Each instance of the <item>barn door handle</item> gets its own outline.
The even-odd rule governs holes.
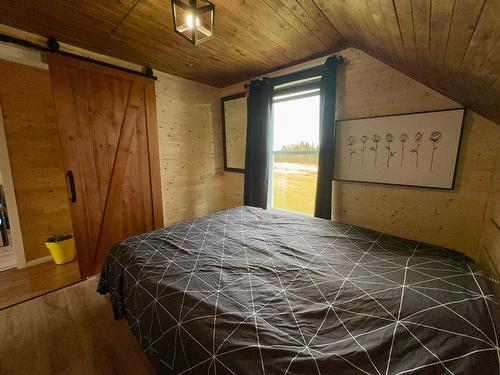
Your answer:
[[[69,190],[69,198],[72,203],[75,203],[77,199],[76,194],[76,189],[75,185],[73,172],[70,169],[66,174],[66,178],[68,182]]]

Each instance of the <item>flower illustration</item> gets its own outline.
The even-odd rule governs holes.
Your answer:
[[[380,135],[376,134],[374,134],[371,138],[371,140],[373,144],[369,149],[372,151],[374,151],[374,166],[376,166],[377,161],[378,143],[380,143],[382,138],[381,137]]]
[[[386,166],[389,167],[389,165],[390,159],[396,155],[396,152],[394,152],[391,150],[391,146],[394,140],[394,135],[391,133],[387,133],[385,138],[387,143],[385,147],[387,151],[387,161]]]
[[[356,151],[355,147],[353,146],[357,143],[357,139],[353,136],[349,136],[347,139],[347,143],[349,146],[349,168],[351,167],[352,157],[352,156]]]
[[[434,159],[435,150],[438,148],[438,144],[442,137],[442,133],[439,131],[435,131],[433,132],[432,132],[429,138],[429,139],[433,144],[432,152],[431,157],[430,167],[430,171],[432,171]]]
[[[400,165],[402,168],[403,164],[404,158],[405,145],[409,138],[408,134],[406,133],[402,133],[399,138],[399,139],[401,143],[401,154]]]
[[[438,131],[435,131],[431,133],[430,140],[435,143],[439,143],[439,142],[442,137],[442,133]]]
[[[361,155],[361,168],[363,168],[364,161],[364,157],[365,149],[367,148],[366,143],[368,139],[369,138],[365,135],[362,135],[361,138],[362,147],[360,147]]]
[[[415,154],[416,156],[416,167],[418,167],[419,163],[419,148],[420,148],[423,137],[423,133],[419,132],[418,131],[415,135],[415,148],[411,149],[410,152]]]

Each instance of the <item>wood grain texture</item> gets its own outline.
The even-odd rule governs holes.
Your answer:
[[[47,36],[84,48],[215,86],[224,87],[252,77],[330,53],[349,46],[357,47],[495,122],[500,124],[500,2],[496,0],[353,0],[346,1],[316,0],[262,0],[246,1],[216,0],[216,37],[204,44],[194,47],[174,34],[172,24],[173,20],[169,2],[161,0],[140,1],[127,0],[105,4],[96,0],[72,1],[34,1],[5,0],[0,3],[0,22],[10,26]]]
[[[147,109],[147,101],[154,98],[154,86],[146,85],[147,79],[100,66],[57,55],[49,54],[50,74],[58,117],[59,131],[66,168],[74,173],[77,199],[70,204],[80,269],[82,276],[92,275],[101,270],[105,255],[111,246],[125,238],[153,230],[161,224],[161,204],[156,193],[160,186],[151,186],[152,182],[159,183],[158,177],[151,179],[151,169],[159,166],[157,161],[150,167],[150,160],[158,155],[157,146],[149,154],[149,146],[157,142],[155,121],[148,126],[147,120],[154,120],[154,107]],[[158,175],[160,170],[153,170]]]
[[[378,185],[337,182],[333,182],[333,219],[339,221],[367,227],[403,237],[444,246],[461,251],[476,260],[482,223],[482,217],[488,196],[489,182],[493,167],[498,146],[497,139],[499,129],[494,124],[469,110],[466,115],[456,177],[456,185],[454,191],[440,191],[429,189],[406,188]],[[343,119],[454,108],[458,107],[458,104],[423,85],[361,52],[350,50],[343,53],[348,61],[340,85],[341,91],[337,117]]]
[[[0,272],[16,267],[17,261],[16,254],[12,245],[8,245],[0,248]],[[9,237],[11,237],[10,235],[9,233]]]
[[[162,180],[157,188],[152,190],[154,201],[164,200],[164,205],[159,212],[155,212],[155,223],[161,226],[158,217],[163,218],[163,212],[169,224],[219,210],[223,206],[222,165],[222,145],[220,123],[220,115],[219,90],[212,87],[169,75],[160,73],[157,84],[157,97],[155,101],[150,100],[155,97],[154,89],[145,89],[148,97],[146,110],[149,118],[153,118],[153,114],[158,116],[154,130],[147,130],[155,132],[160,140],[156,152],[162,156],[161,171],[156,178]],[[66,218],[70,218],[60,147],[55,154],[59,157],[58,162],[61,199],[66,206]],[[57,141],[58,133],[52,94],[47,98],[51,105],[52,132],[46,134]],[[29,260],[48,255],[48,251],[41,245],[42,237],[35,242],[42,252]],[[111,88],[95,87],[96,90],[103,89],[116,94],[119,86]],[[27,168],[23,182],[28,187],[31,182]],[[152,171],[151,178],[155,178],[153,174],[155,157],[151,154],[150,166]],[[45,75],[49,85],[48,72],[35,69],[40,74]],[[147,85],[154,87],[153,81],[147,81]],[[27,131],[19,128],[17,134],[22,137],[21,131]],[[24,77],[21,73],[9,77]],[[96,197],[105,193],[96,191]],[[26,81],[34,81],[26,75]],[[25,225],[31,224],[29,217]],[[29,137],[33,133],[25,132]],[[99,204],[95,209],[101,209]],[[25,94],[31,93],[26,89]],[[51,224],[43,221],[44,225]],[[118,122],[122,119],[114,119]],[[108,152],[114,152],[113,148]],[[150,146],[150,150],[155,150]]]
[[[160,228],[164,226],[163,208],[160,161],[159,151],[158,132],[155,83],[152,81],[146,81],[144,86],[145,94],[147,136],[148,144],[149,174],[152,198],[152,206],[154,218],[154,228]]]
[[[107,298],[96,293],[97,279],[91,279],[4,310],[0,312],[0,366],[2,374],[52,374],[56,375],[71,374],[156,374],[155,370],[128,328],[126,320],[114,320],[111,305]]]
[[[225,208],[239,207],[243,205],[244,197],[244,173],[228,172],[224,172],[224,185],[223,192],[224,204]]]
[[[9,1],[0,3],[0,22],[15,27],[43,35],[51,35],[62,41],[97,52],[114,56],[143,65],[147,65],[166,72],[207,83],[221,85],[229,80],[237,82],[244,78],[243,65],[255,75],[292,62],[302,60],[331,51],[342,39],[335,29],[331,28],[327,20],[321,12],[315,12],[310,2],[296,2],[273,0],[241,1],[217,1],[216,21],[218,37],[196,48],[177,36],[173,30],[173,20],[170,3],[162,0],[141,1],[127,0],[109,5],[91,0],[66,2],[45,0],[37,3],[26,1]],[[302,39],[308,44],[297,48],[296,41]]]
[[[499,97],[500,89],[500,66],[498,62],[500,43],[500,23],[497,17],[500,11],[500,2],[493,0],[473,0],[469,1],[447,0],[387,0],[340,2],[314,0],[319,7],[334,25],[345,22],[344,28],[339,28],[340,33],[353,46],[366,52],[424,84],[445,95],[495,122],[500,123]]]
[[[0,103],[0,182],[2,185],[6,208],[9,210],[7,214],[9,219],[10,230],[8,231],[9,245],[0,250],[0,270],[15,267],[21,268],[26,266],[26,256],[24,248],[22,235],[18,211],[12,174],[10,158],[8,154],[8,149],[2,112]]]
[[[0,61],[0,102],[2,107],[5,131],[7,142],[25,252],[27,261],[47,256],[49,252],[42,243],[52,233],[66,233],[73,232],[68,203],[57,123],[49,76],[47,71],[10,62]]]
[[[166,74],[160,73],[157,82],[157,117],[163,200],[164,218],[167,225],[220,210],[223,206],[222,147],[222,138],[220,120],[220,90],[201,84]]]
[[[458,250],[474,259],[478,258],[479,242],[483,228],[483,216],[490,193],[490,183],[499,144],[500,127],[474,112],[469,110],[466,115],[454,190],[448,191],[370,184],[339,182],[333,182],[333,220],[370,228],[406,238],[427,242]],[[403,113],[455,108],[460,105],[359,50],[351,48],[340,53],[347,61],[339,70],[337,93],[337,119],[346,119]],[[224,173],[224,200],[226,208],[243,204],[243,178],[236,173]],[[230,95],[238,86],[223,91],[223,95]],[[315,61],[310,64],[318,64],[322,61]]]
[[[224,105],[225,133],[226,161],[227,167],[243,169],[245,168],[245,147],[241,147],[242,144],[246,144],[247,126],[247,98],[244,97],[234,99],[225,101]]]
[[[80,280],[80,274],[77,260],[63,265],[57,265],[53,262],[48,262],[21,269],[12,269],[0,272],[0,310],[12,305],[37,297],[45,293],[67,286]],[[0,354],[0,369],[1,367],[1,360],[2,356]]]
[[[487,204],[485,211],[479,247],[478,260],[497,280],[500,280],[500,146],[497,151],[496,161],[494,171],[491,180]],[[497,137],[497,144],[500,144],[500,131]]]

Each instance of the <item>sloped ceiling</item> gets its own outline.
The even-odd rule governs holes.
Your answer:
[[[500,0],[360,0],[344,1],[314,0],[343,37],[351,41],[354,46],[378,58],[389,65],[500,124]]]
[[[0,5],[0,23],[56,39],[76,46],[158,69],[173,74],[219,87],[227,86],[270,71],[353,46],[362,50],[494,121],[500,124],[500,0],[214,0],[216,7],[216,37],[200,46],[192,46],[173,32],[170,0],[1,0]]]

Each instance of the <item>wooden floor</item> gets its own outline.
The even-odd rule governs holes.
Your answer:
[[[48,262],[22,269],[10,269],[0,273],[0,310],[7,307],[30,299],[71,284],[80,280],[80,274],[77,261],[72,262],[64,265],[57,265],[53,262]]]
[[[109,299],[96,293],[97,278],[93,278],[43,296],[0,311],[0,374],[155,374],[154,369],[129,330],[125,320],[114,320]]]
[[[17,263],[17,260],[13,245],[12,244],[12,239],[11,232],[9,229],[7,232],[8,235],[9,245],[4,246],[0,246],[0,272],[8,269],[15,268]]]
[[[5,247],[0,247],[0,272],[8,269],[15,268],[17,262],[16,255],[12,246],[3,246]]]

